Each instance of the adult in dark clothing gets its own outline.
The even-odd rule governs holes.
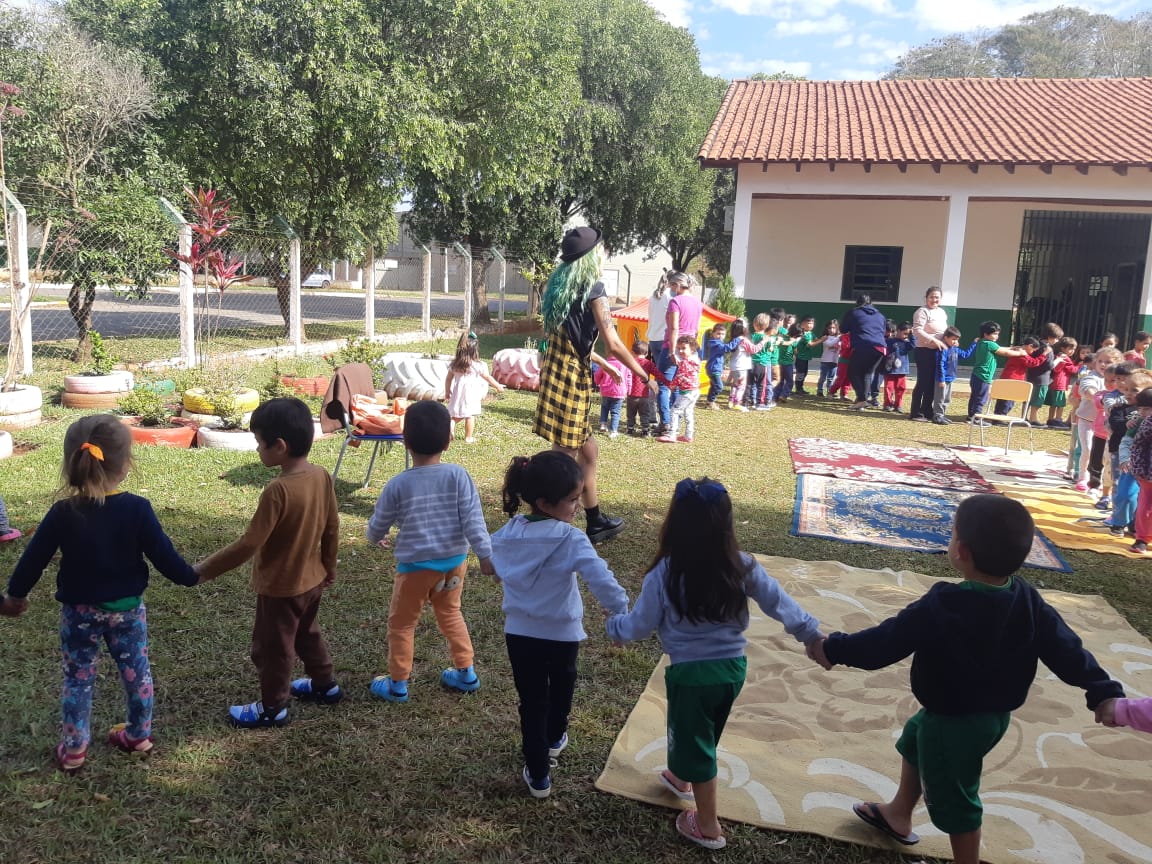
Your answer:
[[[870,386],[874,372],[886,353],[886,317],[871,305],[870,295],[860,294],[856,301],[856,307],[848,312],[840,323],[840,332],[850,334],[852,353],[848,361],[848,377],[856,395],[856,400],[850,407],[856,410],[863,410],[868,404]]]
[[[917,371],[910,409],[910,420],[932,421],[935,416],[933,406],[937,381],[934,377],[940,362],[939,352],[945,349],[943,333],[949,325],[947,312],[941,307],[942,293],[940,288],[933,286],[926,291],[924,305],[915,312],[912,320],[914,337],[916,345],[914,355]]]

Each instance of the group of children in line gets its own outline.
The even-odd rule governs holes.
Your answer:
[[[750,597],[826,670],[837,664],[875,670],[913,655],[912,690],[924,708],[908,721],[896,746],[903,759],[899,789],[891,802],[856,804],[856,816],[905,845],[918,842],[911,830],[912,811],[923,794],[932,822],[950,835],[957,862],[978,862],[981,814],[978,792],[983,756],[997,744],[1035,677],[1039,659],[1071,685],[1083,688],[1098,723],[1152,730],[1152,700],[1127,700],[1059,616],[1017,572],[1031,547],[1035,527],[1023,505],[999,495],[974,495],[958,507],[948,558],[964,582],[942,582],[894,618],[861,633],[823,635],[817,622],[737,543],[732,500],[716,479],[683,479],[675,488],[651,564],[634,605],[583,532],[573,526],[583,488],[583,470],[569,455],[552,450],[513,459],[505,472],[501,506],[509,521],[489,536],[475,484],[462,467],[441,462],[452,436],[451,413],[439,402],[423,401],[408,408],[403,436],[413,464],[384,487],[367,527],[368,541],[392,551],[396,562],[388,624],[388,673],[371,681],[371,695],[396,704],[410,700],[414,631],[425,603],[431,605],[453,662],[439,677],[444,687],[467,693],[481,687],[461,603],[469,550],[502,586],[506,647],[519,700],[523,781],[534,799],[552,794],[551,770],[567,747],[580,641],[587,639],[578,576],[605,609],[607,638],[618,644],[657,635],[671,662],[666,670],[668,759],[654,782],[694,808],[681,811],[674,824],[680,835],[709,850],[726,845],[717,813],[717,744],[747,674],[745,651]],[[321,598],[337,577],[338,515],[332,479],[308,460],[313,428],[309,409],[298,399],[275,399],[261,405],[250,419],[262,464],[281,470],[266,487],[243,537],[193,567],[175,551],[147,499],[119,489],[131,466],[131,439],[125,426],[106,414],[86,417],[72,424],[64,439],[64,497],[46,514],[9,580],[0,614],[17,617],[28,608],[27,596],[59,550],[56,599],[63,605],[60,635],[64,653],[63,726],[55,760],[65,772],[78,771],[87,760],[95,669],[102,640],[117,663],[127,699],[127,722],[113,727],[106,740],[119,751],[142,753],[152,750],[153,691],[144,600],[149,560],[163,576],[183,586],[203,583],[251,559],[256,604],[251,656],[259,675],[261,700],[229,708],[228,717],[239,728],[286,725],[290,697],[333,705],[344,696],[317,620]],[[298,656],[307,676],[290,680]]]

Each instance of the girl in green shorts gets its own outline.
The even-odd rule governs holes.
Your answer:
[[[657,776],[660,784],[679,799],[695,803],[696,808],[680,812],[675,829],[687,839],[707,849],[722,849],[726,842],[717,817],[717,745],[732,706],[744,683],[746,670],[744,630],[749,626],[748,598],[753,597],[765,614],[781,622],[787,632],[800,642],[814,646],[822,637],[817,620],[803,610],[751,556],[740,551],[735,535],[731,499],[722,483],[705,478],[680,480],[660,534],[658,550],[632,612],[609,617],[606,626],[609,637],[616,643],[644,639],[656,631],[671,662],[666,670],[668,767]]]

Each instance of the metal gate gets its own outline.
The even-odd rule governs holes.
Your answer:
[[[1050,211],[1025,211],[1015,287],[1012,341],[1016,345],[1025,335],[1036,335],[1043,323],[1054,322],[1078,342],[1095,345],[1106,331],[1115,333],[1123,350],[1131,345],[1131,336],[1139,327],[1140,304],[1152,217],[1140,214]]]

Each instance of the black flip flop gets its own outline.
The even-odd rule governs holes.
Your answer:
[[[910,846],[919,843],[920,837],[914,832],[904,835],[898,833],[890,826],[879,811],[876,804],[872,803],[853,804],[853,811],[857,817],[867,824],[875,828],[902,845]]]

